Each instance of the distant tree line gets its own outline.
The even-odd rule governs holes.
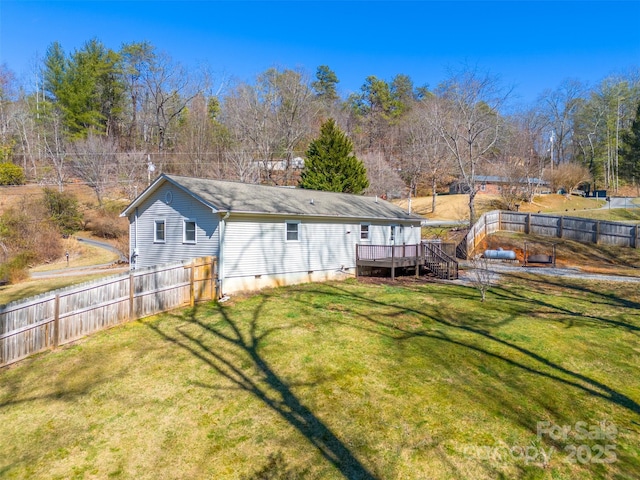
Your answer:
[[[57,42],[50,45],[28,84],[20,84],[5,66],[0,67],[0,162],[21,166],[26,180],[58,185],[62,189],[71,178],[81,179],[93,188],[100,202],[107,188],[119,185],[131,196],[139,193],[150,177],[162,172],[257,183],[298,185],[301,178],[321,182],[316,171],[304,173],[302,161],[313,147],[312,166],[332,163],[318,160],[322,143],[321,126],[332,122],[323,135],[345,135],[353,151],[344,156],[346,168],[363,173],[356,159],[366,167],[366,181],[357,181],[368,193],[388,197],[434,193],[455,179],[470,193],[470,216],[475,218],[474,201],[479,175],[501,175],[530,185],[542,178],[551,178],[568,165],[582,167],[581,177],[588,179],[592,188],[616,191],[624,184],[640,184],[639,132],[640,70],[636,65],[626,73],[604,78],[599,85],[587,86],[576,80],[566,80],[555,89],[544,91],[533,105],[515,108],[513,92],[492,74],[468,67],[459,68],[436,86],[416,86],[410,77],[401,73],[388,80],[368,76],[359,91],[341,99],[338,76],[328,65],[319,66],[313,76],[300,69],[270,68],[248,82],[223,80],[204,70],[189,70],[147,42],[125,44],[116,52],[93,38],[78,50],[68,53]]]

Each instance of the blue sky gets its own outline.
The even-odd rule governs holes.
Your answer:
[[[505,86],[513,86],[515,95],[523,102],[531,102],[546,89],[555,89],[564,79],[575,78],[593,86],[608,75],[640,69],[640,1],[441,1],[388,2],[384,1],[292,1],[288,2],[252,1],[60,1],[0,0],[0,63],[5,63],[22,80],[29,75],[38,56],[42,58],[48,46],[55,41],[60,42],[67,54],[80,47],[89,39],[96,38],[115,51],[124,43],[146,40],[185,66],[207,63],[218,77],[250,81],[259,73],[270,67],[303,68],[312,76],[319,65],[328,65],[339,76],[339,92],[345,96],[359,89],[369,74],[387,80],[400,73],[409,75],[416,85],[435,86],[446,77],[448,70],[470,65],[499,76]]]

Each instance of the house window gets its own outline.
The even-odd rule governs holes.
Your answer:
[[[360,239],[366,241],[370,240],[370,236],[369,229],[370,225],[366,224],[361,224],[360,227]]]
[[[166,232],[165,225],[166,225],[165,220],[155,220],[154,237],[154,242],[157,243],[165,243],[165,230]]]
[[[484,192],[485,190],[486,192],[486,184],[484,181],[480,186],[480,191]]]
[[[393,244],[395,242],[396,226],[392,225],[390,228],[390,242]]]
[[[286,222],[286,241],[299,241],[299,223],[297,222]]]
[[[187,243],[196,244],[196,220],[192,219],[183,219],[183,243]]]

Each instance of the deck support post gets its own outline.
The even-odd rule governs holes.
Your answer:
[[[392,244],[391,247],[392,252],[391,259],[392,259],[391,266],[391,277],[392,281],[395,280],[395,245]]]

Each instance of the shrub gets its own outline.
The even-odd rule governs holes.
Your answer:
[[[60,192],[45,187],[44,191],[44,202],[47,209],[53,222],[60,230],[63,235],[70,235],[82,229],[83,222],[83,218],[82,214],[79,210],[79,204],[77,200],[72,194],[65,192]]]
[[[8,260],[7,262],[0,264],[0,282],[7,282],[12,284],[24,280],[29,276],[27,271],[33,257],[32,253],[24,252]]]
[[[107,239],[116,239],[124,237],[128,234],[128,220],[124,218],[120,218],[118,213],[120,210],[111,211],[108,209],[100,208],[87,213],[88,218],[87,219],[85,229],[90,231],[97,236]]]
[[[21,185],[25,183],[25,177],[23,169],[21,167],[10,162],[0,163],[0,185]]]
[[[64,251],[58,229],[47,216],[46,210],[41,201],[24,201],[16,208],[9,209],[0,216],[0,243],[6,248],[2,248],[2,256],[5,260],[0,268],[0,279],[7,280],[13,283],[27,277],[26,270],[32,265],[51,261],[60,257]]]

